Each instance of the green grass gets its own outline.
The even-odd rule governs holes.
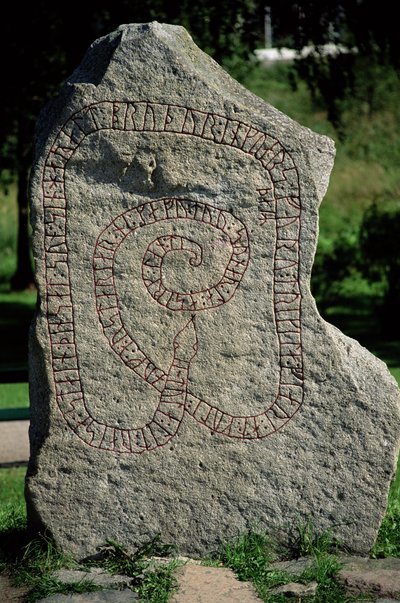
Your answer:
[[[24,408],[29,406],[29,400],[28,383],[14,383],[10,384],[0,384],[0,409],[5,408]]]
[[[4,467],[0,468],[0,511],[6,507],[11,505],[24,505],[24,482],[26,471],[26,466],[13,466],[11,467]]]
[[[12,503],[0,506],[0,572],[5,572],[9,573],[14,567],[17,560],[20,557],[22,548],[28,543],[26,513],[25,504],[22,502]]]
[[[101,590],[89,581],[81,581],[75,584],[65,584],[53,577],[52,573],[57,570],[63,568],[73,568],[78,566],[72,558],[59,553],[50,539],[43,536],[29,542],[22,550],[22,556],[17,559],[13,566],[12,571],[14,581],[17,586],[29,586],[30,588],[26,601],[28,603],[33,603],[38,600],[58,593],[63,594],[91,592]]]
[[[304,571],[299,578],[301,582],[306,584],[315,580],[318,584],[314,603],[343,603],[353,601],[353,597],[346,596],[344,587],[339,584],[336,580],[336,575],[341,568],[341,564],[337,557],[327,552],[314,554],[312,567]]]
[[[144,603],[167,603],[172,593],[176,590],[177,582],[174,576],[175,570],[182,564],[178,561],[173,560],[158,567],[153,567],[150,558],[154,556],[161,557],[166,557],[174,551],[173,546],[161,544],[160,537],[156,536],[133,553],[129,552],[124,546],[113,541],[108,541],[107,545],[101,549],[94,562],[95,566],[100,567],[113,574],[127,575],[133,578],[133,587],[139,595],[140,600]]]
[[[377,540],[372,550],[372,557],[385,557],[389,556],[400,557],[400,459],[399,457],[397,471],[389,492],[388,507],[385,517],[380,528]]]
[[[16,586],[26,586],[30,589],[25,603],[32,603],[58,593],[62,594],[94,592],[101,589],[88,580],[82,581],[75,584],[65,584],[53,576],[53,572],[61,568],[82,569],[95,566],[114,574],[122,574],[132,577],[133,581],[132,589],[138,592],[141,603],[166,603],[178,585],[173,573],[182,563],[173,559],[159,567],[153,567],[150,557],[154,555],[163,556],[171,554],[172,546],[161,545],[158,536],[133,554],[129,553],[126,548],[116,542],[109,542],[103,548],[100,555],[96,555],[96,561],[77,562],[70,556],[62,554],[57,550],[52,540],[45,535],[40,535],[32,541],[27,530],[25,506],[23,500],[23,482],[26,467],[0,469],[0,571],[7,571]]]
[[[13,538],[10,538],[7,542],[7,537],[11,534],[14,538],[19,532],[22,533],[26,531],[26,511],[24,502],[20,499],[16,502],[10,502],[7,504],[2,504],[0,507],[0,570],[2,562],[15,552],[13,546]],[[9,500],[12,500],[11,495]]]
[[[16,585],[27,585],[31,588],[26,603],[33,603],[39,599],[58,593],[90,592],[98,589],[87,581],[72,585],[65,585],[52,576],[53,572],[62,567],[82,569],[95,566],[112,573],[124,574],[133,577],[133,590],[137,592],[142,603],[167,603],[178,585],[174,573],[181,563],[173,560],[159,567],[153,567],[150,557],[170,555],[172,547],[161,544],[159,538],[155,538],[133,554],[120,544],[110,541],[102,548],[96,558],[79,564],[70,557],[59,553],[50,539],[42,536],[32,541],[28,540],[24,510],[21,504],[14,502],[5,506],[0,513],[0,571],[5,569],[12,574]],[[252,582],[261,600],[267,603],[282,603],[287,600],[284,596],[271,593],[271,589],[290,582],[308,584],[315,581],[318,585],[316,595],[311,599],[313,603],[349,603],[355,599],[345,595],[344,589],[336,582],[336,575],[341,566],[338,556],[341,552],[340,544],[328,533],[318,534],[310,524],[299,526],[298,535],[290,549],[278,550],[265,532],[254,530],[240,536],[222,546],[213,557],[203,563],[232,568],[239,580]],[[382,525],[380,537],[373,552],[375,557],[385,554],[400,555],[398,526],[396,532],[388,514],[388,526]],[[311,565],[299,576],[275,569],[270,564],[284,554],[285,559],[306,556],[311,559]],[[391,499],[395,499],[393,510],[400,511],[398,500],[400,485],[400,471],[391,489]],[[390,540],[396,534],[396,541]]]
[[[144,578],[137,591],[139,595],[139,600],[143,603],[166,603],[170,600],[171,596],[177,589],[177,581],[174,575],[176,569],[181,566],[181,563],[173,561],[166,565],[161,567],[156,570],[148,573]]]
[[[268,601],[269,591],[271,588],[282,585],[288,581],[288,575],[284,572],[271,570],[269,567],[270,562],[276,557],[271,540],[267,534],[259,531],[250,531],[249,533],[243,534],[222,546],[210,560],[206,560],[206,563],[214,565],[229,567],[234,571],[239,580],[252,582],[258,594],[263,601]]]
[[[258,530],[253,530],[240,536],[225,544],[216,554],[205,562],[212,565],[225,565],[233,569],[239,578],[244,581],[250,580],[252,575],[263,573],[265,568],[276,556],[272,542],[268,535]]]
[[[16,515],[18,522],[14,531],[9,529],[4,532],[4,524],[0,532],[0,537],[6,535],[14,537],[10,551],[4,552],[4,539],[0,539],[2,560],[0,556],[0,567],[6,568],[16,586],[28,586],[29,591],[25,599],[26,603],[33,603],[46,597],[56,594],[83,593],[101,590],[90,581],[84,580],[74,584],[65,584],[54,577],[53,572],[62,568],[77,568],[78,564],[69,556],[59,554],[51,539],[43,535],[33,540],[29,540],[25,525],[24,517]]]
[[[0,285],[7,284],[16,268],[17,223],[16,185],[14,183],[5,191],[0,188]]]
[[[375,199],[382,203],[387,203],[400,198],[400,174],[398,167],[400,160],[400,140],[398,136],[400,125],[400,105],[398,95],[393,94],[385,96],[383,106],[380,111],[370,114],[361,107],[354,107],[344,115],[346,134],[345,140],[341,140],[327,118],[326,111],[313,100],[305,83],[297,79],[295,90],[289,85],[290,65],[281,64],[269,67],[255,67],[247,71],[241,79],[241,83],[262,98],[303,125],[319,133],[327,135],[335,141],[337,152],[328,190],[322,203],[320,211],[320,235],[319,250],[341,234],[358,229],[364,211]]]
[[[344,588],[337,583],[335,577],[341,566],[335,553],[339,552],[338,545],[329,534],[316,535],[311,525],[300,527],[296,545],[291,554],[310,556],[312,560],[312,565],[299,576],[293,575],[287,572],[274,569],[270,562],[276,559],[276,553],[269,537],[266,533],[259,531],[251,531],[224,545],[213,559],[213,564],[221,564],[232,569],[240,580],[252,582],[260,599],[266,603],[282,603],[287,600],[285,596],[271,592],[274,588],[290,582],[305,584],[316,581],[318,585],[316,596],[312,598],[313,603],[343,603],[352,599],[345,596]]]
[[[316,557],[328,553],[335,553],[340,551],[340,543],[335,539],[330,531],[318,533],[311,522],[303,523],[299,524],[297,531],[297,538],[294,539],[290,548],[290,556],[295,558],[307,556],[312,556]]]
[[[36,294],[33,290],[16,293],[5,292],[6,286],[0,287],[0,340],[8,343],[0,347],[0,369],[14,368],[27,369],[28,361],[28,337],[30,324],[32,320],[36,301]],[[28,383],[0,383],[0,409],[7,408],[23,408],[29,406]]]

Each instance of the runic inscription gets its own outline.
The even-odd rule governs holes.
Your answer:
[[[42,184],[45,222],[46,286],[47,316],[52,358],[52,366],[57,403],[68,425],[86,444],[99,449],[123,453],[140,453],[153,450],[168,443],[177,433],[185,415],[220,436],[249,440],[265,438],[283,427],[297,412],[303,401],[303,362],[301,320],[301,292],[299,280],[301,211],[298,173],[291,157],[277,140],[248,124],[216,114],[176,105],[146,102],[117,102],[105,101],[85,107],[68,119],[56,137],[45,163]],[[93,253],[93,281],[98,319],[105,337],[113,351],[132,372],[132,378],[141,379],[159,394],[157,406],[148,424],[127,429],[118,428],[93,416],[86,402],[81,380],[75,336],[74,307],[71,288],[67,226],[69,208],[65,184],[65,174],[68,163],[85,138],[100,130],[169,133],[175,136],[192,136],[220,145],[226,145],[253,158],[269,173],[268,185],[256,191],[260,225],[273,221],[275,233],[273,265],[273,308],[279,359],[279,381],[275,399],[261,413],[250,415],[234,415],[219,408],[217,400],[203,400],[188,388],[188,376],[200,345],[196,325],[197,315],[229,303],[240,286],[251,260],[251,243],[250,228],[231,212],[189,198],[173,197],[158,199],[137,205],[113,217],[99,233]],[[139,345],[124,324],[119,307],[114,271],[116,253],[128,235],[151,224],[176,221],[204,225],[221,233],[230,244],[230,257],[218,281],[205,289],[183,291],[171,289],[163,278],[163,263],[168,253],[182,251],[189,255],[191,267],[202,263],[203,248],[193,237],[180,236],[173,233],[149,240],[141,265],[143,295],[149,295],[155,303],[170,311],[186,313],[187,321],[171,342],[171,360],[168,372],[159,368]]]

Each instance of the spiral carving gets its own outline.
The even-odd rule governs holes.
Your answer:
[[[84,106],[68,118],[57,133],[46,158],[42,174],[42,193],[44,224],[45,309],[51,353],[52,388],[59,410],[71,430],[88,446],[116,453],[143,453],[163,445],[175,435],[185,414],[214,433],[243,440],[263,439],[278,431],[291,420],[302,406],[304,398],[304,370],[302,332],[302,296],[300,270],[302,210],[298,170],[289,151],[276,138],[253,125],[215,112],[169,103],[156,103],[146,100],[120,101],[106,100]],[[197,354],[198,343],[194,316],[199,311],[217,307],[230,300],[242,280],[249,261],[249,242],[246,227],[231,214],[206,204],[182,199],[162,199],[140,205],[116,217],[99,236],[93,260],[96,308],[103,331],[112,349],[132,371],[160,394],[159,404],[150,422],[141,428],[121,428],[117,421],[103,421],[91,413],[83,385],[76,342],[77,325],[71,276],[68,222],[74,210],[67,195],[65,179],[69,162],[86,137],[99,131],[140,134],[163,135],[177,139],[189,138],[217,147],[226,147],[256,163],[265,172],[266,180],[257,191],[260,227],[273,223],[275,234],[275,249],[272,259],[272,305],[279,358],[277,368],[279,379],[275,399],[267,402],[263,411],[256,415],[234,415],[221,410],[217,400],[204,401],[187,389],[189,369]],[[171,342],[173,359],[167,372],[156,366],[124,328],[114,281],[114,260],[116,251],[127,235],[138,227],[168,219],[200,221],[222,231],[229,241],[232,253],[217,283],[203,290],[175,290],[164,280],[162,264],[150,266],[159,242],[151,242],[143,258],[142,274],[145,278],[144,287],[156,302],[169,310],[190,312],[193,316]],[[162,262],[178,243],[190,255],[189,266],[199,265],[204,261],[196,242],[189,239],[172,239],[168,234],[166,245],[172,250],[162,253]]]
[[[185,410],[190,363],[197,354],[198,343],[194,317],[189,321],[184,328],[175,335],[173,342],[173,358],[167,373],[156,367],[134,340],[125,328],[118,302],[118,296],[114,276],[114,266],[117,251],[128,235],[140,228],[164,221],[179,220],[202,222],[223,233],[229,239],[231,254],[221,278],[215,285],[197,291],[183,292],[173,290],[164,285],[163,270],[164,259],[168,253],[183,251],[190,253],[190,266],[200,266],[203,256],[201,245],[185,236],[171,235],[158,237],[147,246],[142,262],[142,278],[147,291],[157,303],[171,310],[196,312],[218,307],[231,299],[240,283],[248,265],[250,254],[248,234],[245,225],[230,213],[207,204],[185,199],[161,199],[140,205],[116,217],[102,232],[97,240],[93,257],[93,265],[97,313],[105,335],[112,349],[130,369],[160,392],[159,403],[151,420],[147,425],[133,429],[130,438],[143,441],[143,432],[163,431],[155,440],[158,446],[167,443],[177,432]]]
[[[202,203],[196,203],[198,212],[191,215],[189,211],[193,202],[181,199],[175,199],[176,207],[184,208],[187,213],[187,218],[208,224],[224,233],[228,237],[232,250],[229,260],[221,278],[215,285],[196,291],[185,292],[172,290],[164,283],[163,272],[163,265],[165,257],[168,253],[180,251],[188,252],[191,256],[189,262],[192,267],[200,266],[203,258],[203,251],[201,245],[192,240],[182,236],[172,235],[159,237],[150,243],[144,255],[142,263],[142,276],[144,284],[152,298],[160,304],[171,310],[196,312],[217,307],[229,301],[233,296],[243,276],[249,261],[249,242],[247,232],[244,224],[227,212],[217,209]],[[204,222],[204,215],[211,216],[211,209],[215,215],[214,222]],[[164,203],[170,204],[170,200],[165,200]],[[167,219],[164,215],[160,220]]]

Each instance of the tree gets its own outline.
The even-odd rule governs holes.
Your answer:
[[[399,204],[389,207],[383,207],[373,203],[365,213],[360,230],[360,248],[364,274],[372,281],[382,281],[384,286],[384,297],[381,312],[381,322],[383,334],[391,339],[400,337],[400,322],[398,316],[400,305],[400,258],[399,251],[400,229],[400,208]]]
[[[387,70],[394,70],[397,75],[397,87],[399,82],[398,75],[400,68],[400,38],[398,34],[397,20],[395,4],[389,0],[383,0],[378,5],[371,0],[326,0],[322,2],[315,0],[302,0],[292,3],[287,0],[270,0],[273,22],[275,26],[275,38],[289,44],[299,50],[308,45],[313,45],[317,51],[296,61],[296,72],[307,84],[314,98],[322,102],[328,112],[328,117],[341,134],[343,112],[351,102],[367,104],[369,112],[379,110],[379,83]],[[337,53],[332,55],[324,53],[324,46],[327,42],[337,44]],[[396,85],[393,77],[390,85]]]
[[[2,78],[5,83],[0,96],[0,158],[2,175],[16,177],[18,190],[19,224],[17,270],[12,280],[13,289],[24,289],[34,282],[29,254],[27,192],[35,124],[39,111],[56,92],[62,82],[79,63],[86,49],[96,38],[113,30],[121,23],[159,21],[181,24],[187,27],[199,45],[221,62],[238,52],[244,57],[250,53],[262,28],[262,15],[261,4],[255,0],[199,0],[195,3],[184,0],[172,3],[167,0],[115,0],[111,3],[106,0],[87,0],[80,2],[74,0],[64,3],[47,0],[38,0],[29,3],[9,2],[2,9],[3,30],[0,39],[0,55],[2,59]]]

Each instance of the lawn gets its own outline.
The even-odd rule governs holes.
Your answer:
[[[15,506],[24,505],[24,480],[26,472],[26,466],[14,466],[12,467],[6,467],[0,468],[0,511],[7,506]]]
[[[26,370],[28,358],[28,339],[29,327],[33,316],[36,300],[36,293],[32,291],[26,291],[18,293],[8,293],[4,285],[0,291],[0,339],[7,344],[0,347],[0,371],[13,368]],[[0,408],[17,408],[29,406],[28,391],[28,383],[0,383]]]

